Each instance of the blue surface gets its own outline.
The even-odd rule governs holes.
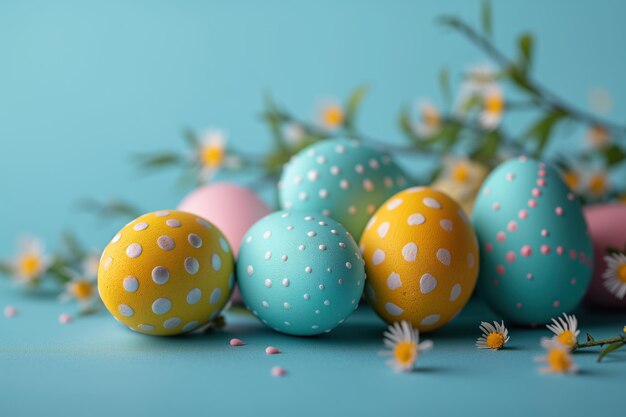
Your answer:
[[[145,176],[130,162],[132,153],[183,148],[180,128],[223,127],[236,147],[254,150],[266,149],[272,140],[258,119],[263,91],[272,91],[278,99],[305,117],[312,114],[318,98],[341,97],[362,81],[373,86],[359,121],[364,131],[378,137],[401,141],[395,122],[399,107],[423,96],[438,101],[437,72],[444,65],[458,75],[467,65],[484,63],[484,57],[463,39],[436,26],[433,19],[441,13],[456,13],[477,23],[479,1],[242,1],[40,1],[0,0],[0,231],[0,259],[13,253],[15,239],[24,232],[39,234],[53,247],[60,230],[75,229],[90,248],[101,248],[122,224],[104,224],[76,211],[76,200],[85,197],[130,199],[147,211],[176,206],[187,190],[175,189],[176,177],[168,174]],[[126,411],[155,415],[214,413],[230,409],[249,412],[272,407],[287,414],[312,415],[348,413],[406,415],[439,410],[460,413],[526,415],[536,412],[557,415],[607,414],[623,408],[624,352],[596,366],[594,354],[576,355],[584,373],[576,378],[540,377],[531,358],[539,353],[538,340],[546,331],[513,331],[510,351],[479,352],[473,347],[479,321],[491,317],[479,305],[462,315],[457,322],[432,336],[437,346],[420,361],[421,373],[394,375],[377,355],[383,326],[370,312],[360,311],[334,334],[316,339],[296,339],[274,333],[245,317],[233,316],[228,332],[209,336],[158,340],[127,332],[106,315],[86,318],[64,327],[57,323],[58,313],[75,309],[40,296],[26,297],[0,283],[0,307],[11,303],[21,310],[19,319],[0,319],[0,415],[114,415]],[[561,1],[496,2],[495,19],[497,44],[511,52],[515,34],[526,29],[538,35],[536,70],[539,80],[581,107],[586,107],[589,89],[602,85],[613,94],[614,107],[608,117],[619,121],[626,112],[625,58],[615,41],[626,38],[625,3],[605,0],[592,3]],[[580,322],[597,337],[612,335],[625,319],[592,314]],[[291,374],[280,381],[268,376],[272,364],[283,364]],[[234,351],[226,343],[233,334],[247,340],[250,345]],[[278,357],[266,357],[262,349],[271,342],[286,352]]]
[[[612,415],[622,407],[626,365],[626,351],[617,352],[598,365],[592,353],[576,354],[575,359],[583,372],[576,376],[540,375],[534,357],[541,354],[539,339],[550,334],[546,329],[510,329],[511,340],[506,351],[479,351],[474,346],[480,321],[496,318],[474,299],[458,318],[443,329],[427,336],[434,341],[434,349],[423,354],[414,373],[395,374],[378,354],[381,349],[384,326],[368,307],[362,307],[334,332],[320,337],[299,338],[280,334],[268,329],[250,315],[228,313],[226,331],[203,335],[166,338],[152,337],[134,333],[122,326],[105,313],[79,319],[67,326],[56,321],[63,308],[33,297],[8,295],[5,284],[0,284],[0,306],[9,301],[20,309],[20,315],[12,319],[0,318],[0,415],[14,417],[40,415],[85,416],[140,415],[161,416],[182,415],[271,415],[277,416],[382,415],[482,415],[497,412],[508,416],[549,415]],[[624,315],[579,312],[580,327],[598,337],[614,336],[624,324]],[[271,366],[283,366],[289,372],[285,378],[275,378],[270,375]],[[234,336],[246,341],[246,346],[234,348],[227,343]],[[269,357],[263,351],[270,344],[285,353]]]

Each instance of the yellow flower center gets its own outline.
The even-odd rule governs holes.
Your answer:
[[[505,340],[503,334],[494,332],[489,334],[486,339],[486,346],[491,349],[497,350],[502,348],[504,346],[504,342]]]
[[[564,346],[572,347],[576,344],[576,339],[572,331],[568,330],[566,330],[557,336],[557,340]]]
[[[580,178],[578,174],[573,171],[569,171],[564,173],[563,178],[565,182],[570,189],[575,189],[579,186],[580,182]]]
[[[605,174],[601,172],[591,174],[589,181],[589,189],[593,194],[598,195],[602,195],[605,193],[607,186],[607,178]]]
[[[407,341],[403,341],[396,344],[394,351],[394,357],[396,361],[400,364],[404,366],[412,365],[415,361],[416,349],[416,344],[413,342]]]
[[[499,114],[503,112],[504,108],[504,100],[502,95],[498,93],[493,93],[486,96],[484,102],[485,111],[489,113],[495,114]]]
[[[339,126],[343,123],[344,119],[344,114],[343,110],[340,106],[336,105],[328,105],[323,109],[322,114],[322,121],[325,126],[333,128]]]
[[[469,166],[467,164],[460,162],[462,163],[456,163],[452,169],[452,177],[454,181],[461,184],[465,184],[468,181],[470,172]]]
[[[30,279],[35,278],[39,274],[41,270],[42,264],[40,257],[36,254],[25,254],[19,259],[18,264],[18,274],[22,277]]]
[[[200,157],[202,165],[211,168],[215,168],[220,167],[222,163],[224,158],[224,151],[223,147],[219,144],[208,144],[201,149]]]
[[[572,361],[568,352],[560,349],[551,349],[547,355],[547,361],[551,369],[556,372],[565,372],[569,370],[572,365]]]
[[[85,300],[89,298],[93,295],[93,287],[90,282],[82,280],[80,281],[73,282],[70,288],[70,291],[75,298],[79,300]]]
[[[626,263],[621,263],[616,270],[616,278],[624,284],[626,284]]]
[[[439,126],[440,122],[440,116],[438,112],[435,108],[431,107],[426,107],[422,109],[422,117],[425,125],[431,127],[435,127]]]
[[[600,126],[593,126],[589,129],[588,136],[589,140],[592,145],[596,147],[603,147],[609,143],[610,137],[608,131],[604,128]]]

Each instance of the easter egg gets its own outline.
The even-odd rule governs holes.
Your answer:
[[[279,185],[279,197],[281,208],[319,212],[340,222],[358,240],[365,225],[373,213],[383,201],[405,187],[407,181],[402,172],[389,156],[354,141],[342,139],[320,141],[303,149],[285,166]]]
[[[545,323],[564,312],[572,312],[582,299],[591,279],[592,246],[581,205],[562,180],[557,171],[543,163],[524,157],[507,161],[496,168],[484,183],[474,205],[473,222],[480,244],[481,256],[478,293],[490,306],[505,319],[518,324],[535,325]]]
[[[240,243],[246,231],[257,221],[272,211],[254,192],[245,187],[230,183],[216,183],[202,186],[189,193],[182,201],[178,207],[179,210],[195,214],[208,220],[219,228],[231,245],[236,258]]]
[[[414,187],[401,192],[388,199],[376,212],[367,225],[360,241],[367,272],[366,299],[380,317],[388,323],[405,320],[421,331],[430,331],[443,326],[458,314],[467,302],[475,286],[478,272],[478,247],[474,231],[462,208],[451,198],[442,192],[426,187]]]
[[[586,301],[597,306],[607,308],[626,308],[626,254],[626,204],[601,204],[585,207],[584,212],[592,239],[594,252],[594,264],[592,281],[586,296]],[[611,252],[615,249],[622,252],[622,255]]]
[[[260,220],[247,232],[240,249],[237,267],[238,282],[243,300],[249,310],[265,324],[277,331],[293,335],[314,335],[330,331],[341,323],[356,309],[363,290],[366,277],[362,259],[356,243],[348,231],[335,220],[315,212],[297,211],[280,211],[271,214]]]
[[[209,222],[198,216],[180,211],[159,211],[144,215],[129,223],[117,233],[103,251],[98,272],[98,289],[105,306],[116,319],[137,332],[154,335],[174,335],[194,330],[217,316],[228,300],[234,281],[234,268],[232,250],[221,232]]]

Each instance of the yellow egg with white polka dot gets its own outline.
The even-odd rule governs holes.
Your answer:
[[[229,244],[219,229],[205,219],[189,213],[170,210],[146,214],[129,223],[116,234],[103,252],[98,270],[98,289],[105,306],[116,319],[137,332],[159,336],[180,334],[197,329],[217,316],[229,299],[234,283],[234,264],[232,252]]]
[[[396,194],[385,202],[376,212],[367,225],[360,240],[360,244],[366,263],[367,278],[365,291],[367,300],[381,318],[389,323],[406,320],[421,331],[431,331],[444,325],[456,316],[468,301],[477,281],[479,252],[475,233],[463,210],[453,199],[443,193],[429,187],[413,187]]]

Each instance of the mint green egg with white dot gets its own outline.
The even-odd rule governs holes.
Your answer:
[[[244,304],[262,323],[279,332],[301,336],[315,335],[330,332],[342,323],[357,307],[363,292],[366,277],[363,260],[356,242],[348,231],[336,221],[319,213],[306,211],[280,211],[271,214],[258,221],[246,234],[240,247],[237,265],[238,284]]]
[[[358,240],[365,226],[378,207],[390,197],[410,185],[401,169],[394,163],[390,156],[352,140],[340,139],[332,139],[316,143],[300,151],[284,168],[279,185],[279,195],[280,205],[282,209],[308,210],[322,213],[339,221]]]

